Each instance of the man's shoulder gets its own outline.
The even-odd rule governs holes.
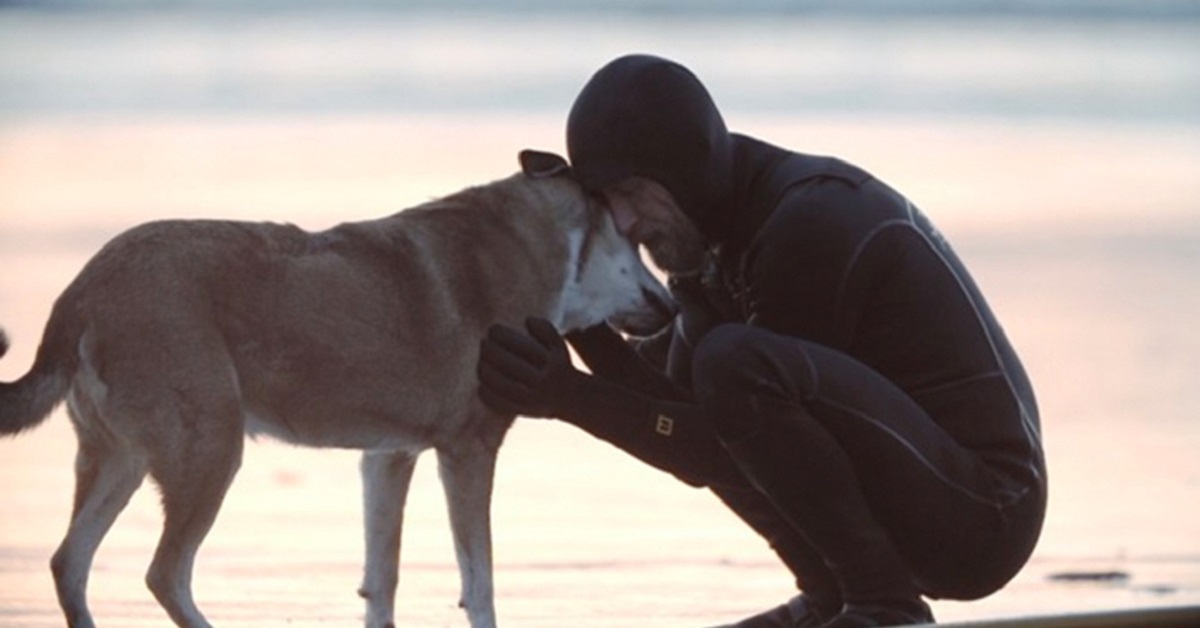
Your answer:
[[[879,207],[870,183],[875,178],[863,169],[839,158],[790,151],[747,136],[738,136],[736,140],[744,167],[745,203],[741,215],[744,246],[757,249],[770,248],[813,247],[823,240],[851,241],[872,229],[875,223],[888,219],[897,209],[893,207]],[[735,246],[732,250],[746,250]]]
[[[779,189],[821,178],[833,179],[856,187],[875,177],[862,168],[838,157],[805,153],[780,147],[750,136],[734,134],[734,141],[744,158],[759,165],[760,186]]]

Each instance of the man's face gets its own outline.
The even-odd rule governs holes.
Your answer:
[[[673,274],[683,274],[696,271],[702,266],[706,247],[704,239],[697,228],[679,208],[668,190],[659,183],[645,177],[632,177],[603,189],[619,231],[634,242],[646,248],[655,264],[664,271]]]

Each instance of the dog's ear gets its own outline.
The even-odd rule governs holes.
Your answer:
[[[520,151],[519,158],[523,173],[527,176],[534,179],[547,178],[567,174],[570,170],[569,164],[562,156],[552,153],[528,149]]]

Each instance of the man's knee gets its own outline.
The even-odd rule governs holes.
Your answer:
[[[692,374],[697,394],[718,389],[743,379],[746,374],[752,370],[755,362],[756,348],[762,341],[760,337],[764,331],[742,324],[730,323],[718,326],[709,331],[700,341],[695,349],[692,366]]]
[[[703,337],[696,349],[693,362],[693,387],[697,400],[706,410],[720,434],[726,435],[743,432],[759,423],[763,409],[776,403],[803,403],[815,390],[816,376],[801,342],[766,330],[742,324],[726,324],[715,328]]]
[[[693,362],[693,386],[697,400],[705,409],[719,435],[725,440],[753,431],[760,421],[754,399],[765,392],[764,385],[769,388],[778,388],[766,383],[777,378],[770,367],[771,346],[776,339],[768,332],[742,324],[727,324],[715,328],[705,335],[697,347]]]

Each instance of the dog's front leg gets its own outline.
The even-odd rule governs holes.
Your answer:
[[[369,628],[394,627],[394,602],[398,579],[398,568],[404,508],[417,456],[408,452],[365,452],[360,465],[364,493],[365,559],[364,578],[359,593],[367,602],[365,625]]]
[[[496,625],[493,594],[490,522],[490,504],[497,449],[484,446],[477,442],[454,450],[438,449],[439,471],[446,495],[462,583],[462,596],[460,604],[466,611],[472,628],[492,628]]]

